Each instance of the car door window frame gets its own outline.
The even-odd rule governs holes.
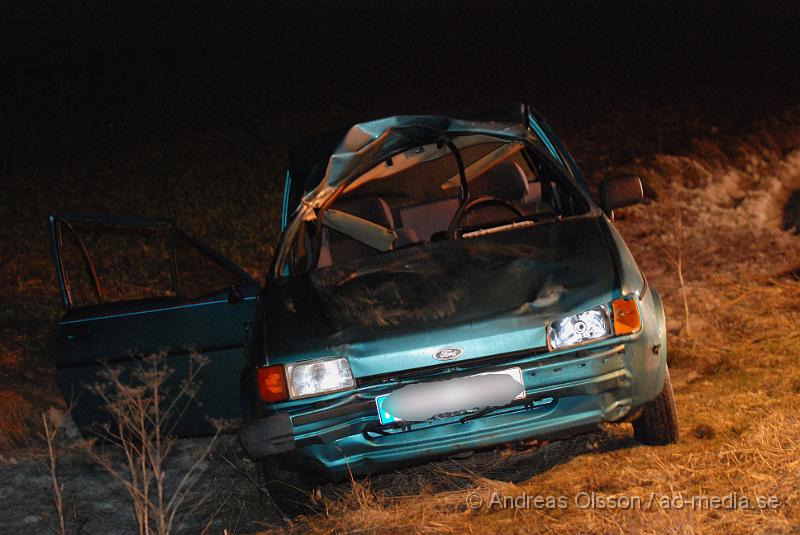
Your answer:
[[[181,240],[217,265],[234,275],[238,284],[257,284],[253,278],[233,262],[205,244],[193,238],[175,226],[173,221],[167,218],[152,218],[87,214],[71,215],[51,214],[50,219],[51,243],[62,304],[66,310],[80,308],[85,305],[75,305],[71,291],[70,276],[65,268],[62,256],[64,228],[77,243],[81,252],[81,256],[99,305],[117,302],[105,298],[91,253],[72,223],[90,223],[120,227],[143,228],[165,227],[168,233],[170,261],[171,286],[179,302],[183,303],[197,300],[186,298],[183,294],[179,272],[175,241]]]

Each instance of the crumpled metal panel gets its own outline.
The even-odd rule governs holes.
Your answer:
[[[533,141],[538,139],[530,133],[524,120],[522,113],[518,122],[485,121],[449,118],[440,116],[395,116],[357,124],[350,128],[339,146],[329,159],[324,177],[319,186],[306,196],[305,202],[318,207],[337,186],[352,176],[365,172],[379,161],[404,148],[409,148],[423,139],[432,135],[440,135],[464,133],[493,135],[506,138],[527,138]]]

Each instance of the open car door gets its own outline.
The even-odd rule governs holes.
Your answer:
[[[50,215],[53,254],[62,301],[66,311],[59,323],[56,359],[58,382],[77,424],[84,432],[109,419],[100,398],[89,386],[103,381],[97,373],[108,367],[122,367],[124,377],[142,364],[140,357],[155,353],[166,353],[166,365],[173,371],[167,385],[175,391],[197,366],[196,354],[201,354],[206,362],[199,370],[196,380],[197,391],[173,429],[179,437],[214,433],[210,419],[234,419],[240,416],[240,374],[244,364],[244,347],[253,319],[259,288],[258,283],[232,262],[175,227],[170,220],[96,215]]]

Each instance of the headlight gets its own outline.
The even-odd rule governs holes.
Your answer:
[[[602,305],[576,315],[560,319],[549,323],[547,330],[548,342],[552,349],[560,349],[604,338],[612,334],[611,325],[606,307]]]
[[[346,358],[333,358],[295,363],[286,365],[286,374],[290,398],[295,399],[326,393],[336,392],[353,388],[355,384],[349,364]]]

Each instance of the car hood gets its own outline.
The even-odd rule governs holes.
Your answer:
[[[612,299],[620,285],[601,220],[587,217],[545,223],[470,239],[436,242],[271,281],[263,295],[268,360],[273,363],[336,355],[348,356],[355,375],[364,376],[438,364],[432,357],[440,348],[460,349],[460,360],[545,346],[545,323],[549,320],[585,310]]]

